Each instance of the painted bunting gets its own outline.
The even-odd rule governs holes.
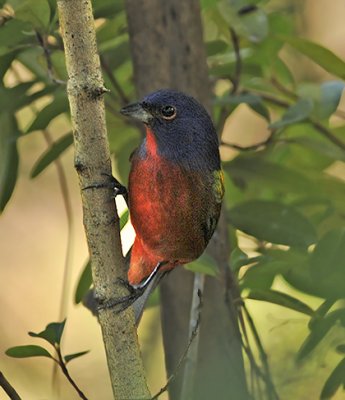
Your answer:
[[[179,265],[188,263],[198,258],[204,251],[215,230],[219,218],[224,191],[223,174],[221,170],[218,138],[211,119],[204,107],[192,97],[180,92],[164,89],[148,95],[140,102],[123,107],[121,113],[144,123],[147,135],[131,157],[131,168],[129,178],[128,195],[130,216],[136,235],[131,254],[128,279],[130,294],[116,303],[125,303],[124,308],[136,300],[150,283],[159,271],[167,271]]]

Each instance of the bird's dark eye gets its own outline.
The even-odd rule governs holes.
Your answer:
[[[175,107],[168,105],[167,106],[163,106],[161,110],[162,117],[167,120],[171,120],[175,118],[176,116],[176,111]]]

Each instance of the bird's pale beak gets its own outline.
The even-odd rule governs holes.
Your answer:
[[[149,123],[149,122],[153,117],[151,113],[145,109],[141,103],[133,103],[121,109],[120,111],[123,115],[128,116],[143,122],[144,123]]]

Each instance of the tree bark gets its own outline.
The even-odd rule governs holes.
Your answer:
[[[103,174],[111,174],[111,164],[106,131],[103,95],[106,91],[104,87],[97,50],[91,0],[57,0],[60,23],[65,50],[66,64],[69,78],[67,87],[72,119],[75,148],[75,165],[79,178],[83,207],[84,223],[92,264],[92,272],[96,298],[105,300],[126,294],[124,288],[115,283],[118,277],[125,277],[125,268],[122,254],[118,218],[115,204],[111,199],[111,191],[110,187],[82,189],[107,180]],[[131,307],[120,315],[109,309],[100,310],[99,317],[107,358],[108,365],[115,399],[149,399],[150,395],[146,382],[135,329],[133,312]]]
[[[205,51],[203,41],[199,0],[168,0],[164,2],[157,0],[126,0],[126,7],[136,87],[139,97],[158,89],[166,87],[177,89],[193,95],[210,110],[211,91],[208,76]],[[207,277],[205,286],[200,334],[199,356],[196,383],[195,398],[199,400],[212,398],[244,400],[249,398],[246,384],[241,345],[240,334],[237,321],[237,311],[231,300],[227,305],[225,301],[229,278],[227,261],[229,253],[229,242],[227,234],[226,214],[222,213],[220,224],[212,244],[212,254],[222,253],[216,258],[221,270],[221,280]],[[193,274],[179,267],[161,282],[162,324],[166,364],[168,376],[174,373],[177,364],[187,345],[191,299],[193,287]],[[169,387],[169,392],[171,400],[179,398],[183,375],[181,371]]]

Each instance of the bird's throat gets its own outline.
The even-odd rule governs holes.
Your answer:
[[[151,129],[147,126],[146,129],[146,152],[152,156],[157,156],[157,144],[155,136]]]

